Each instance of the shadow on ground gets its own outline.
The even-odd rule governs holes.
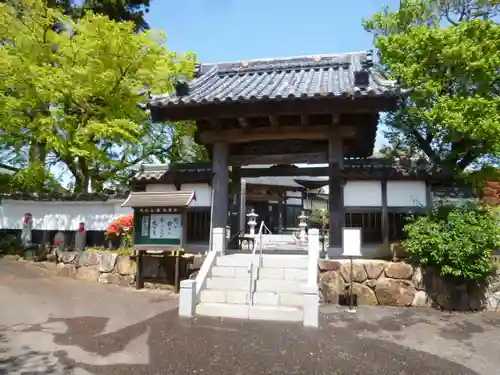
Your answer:
[[[175,310],[107,334],[103,334],[108,319],[99,317],[57,318],[48,319],[47,323],[64,322],[68,328],[66,333],[53,333],[54,342],[62,349],[66,346],[77,346],[87,352],[104,357],[123,351],[132,340],[149,331],[147,342],[148,364],[112,363],[100,366],[75,361],[63,349],[55,353],[60,363],[67,369],[82,368],[93,374],[193,374],[198,373],[219,375],[224,374],[365,374],[376,375],[399,374],[435,374],[472,375],[476,373],[460,365],[426,353],[410,349],[386,341],[364,338],[360,340],[350,328],[332,328],[327,324],[320,330],[306,329],[298,325],[268,322],[257,322],[203,318],[186,319],[178,318]],[[25,332],[35,332],[43,329],[44,323],[25,328]]]

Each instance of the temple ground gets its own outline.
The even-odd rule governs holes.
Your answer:
[[[380,308],[359,308],[356,314],[350,314],[342,308],[323,307],[321,330],[305,329],[296,324],[212,319],[207,318],[181,319],[176,316],[177,299],[157,291],[138,291],[117,286],[93,284],[54,276],[51,270],[32,264],[3,259],[0,263],[0,374],[131,374],[206,374],[222,375],[255,374],[350,374],[369,375],[409,374],[498,375],[500,371],[500,314],[449,314],[428,310]]]

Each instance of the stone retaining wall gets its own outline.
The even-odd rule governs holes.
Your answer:
[[[61,252],[58,256],[57,271],[60,276],[65,276],[87,281],[126,286],[130,286],[134,285],[137,271],[137,266],[135,260],[128,255],[118,255],[117,253],[106,251],[101,252],[87,251],[81,252]],[[159,266],[158,258],[143,257],[143,273],[145,277],[168,279],[169,277],[164,268]],[[156,289],[173,289],[173,283],[158,283],[146,282],[144,287]],[[194,264],[192,268],[198,266],[195,264],[200,262],[193,262]]]
[[[353,293],[356,297],[358,305],[416,306],[429,306],[449,310],[480,310],[486,308],[496,308],[497,302],[500,298],[500,273],[496,273],[488,286],[484,287],[471,286],[470,284],[458,284],[455,280],[441,277],[431,270],[413,266],[404,262],[395,262],[376,260],[354,260],[352,273]],[[350,264],[348,260],[320,260],[318,264],[320,269],[319,286],[324,303],[339,303],[343,297],[348,296],[350,288]]]

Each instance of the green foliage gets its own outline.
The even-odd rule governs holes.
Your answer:
[[[380,58],[380,68],[410,91],[408,97],[401,101],[399,108],[387,116],[389,147],[382,152],[386,155],[393,153],[398,156],[425,156],[435,165],[451,171],[460,172],[472,164],[495,164],[500,156],[500,84],[500,73],[498,69],[500,62],[500,26],[495,17],[500,10],[498,3],[476,0],[472,1],[402,0],[399,10],[391,11],[388,7],[364,22],[365,29],[374,34]]]
[[[23,12],[7,4],[0,4],[0,39],[6,42],[0,48],[0,119],[4,132],[0,134],[0,145],[32,145],[31,159],[45,166],[45,155],[52,155],[53,163],[63,164],[73,175],[75,192],[86,192],[90,184],[97,191],[102,190],[110,180],[121,182],[130,176],[132,169],[150,155],[169,155],[165,145],[173,144],[172,134],[188,134],[193,130],[174,124],[169,125],[170,132],[150,123],[148,114],[136,104],[147,100],[146,87],[150,92],[161,93],[172,91],[174,82],[179,76],[192,76],[195,66],[195,58],[192,53],[182,56],[169,51],[165,45],[165,35],[157,32],[134,33],[135,25],[131,22],[115,22],[106,17],[88,12],[80,19],[73,19],[65,15],[57,8],[48,8],[42,0],[23,0]]]
[[[12,235],[8,235],[6,236],[0,240],[0,256],[7,255],[22,255],[23,253],[23,248],[19,237]]]
[[[442,276],[452,276],[457,278],[475,281],[484,281],[490,274],[492,267],[492,251],[499,246],[500,230],[497,217],[484,207],[474,205],[452,206],[439,205],[434,207],[431,215],[414,218],[406,224],[404,229],[408,238],[402,242],[410,257],[422,265],[436,268]]]

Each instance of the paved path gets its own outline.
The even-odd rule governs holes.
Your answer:
[[[74,374],[114,374],[231,375],[255,374],[354,375],[436,375],[498,375],[500,371],[500,316],[491,314],[465,315],[442,314],[431,311],[387,309],[361,309],[354,315],[337,308],[325,308],[321,330],[303,329],[301,325],[202,318],[180,319],[176,316],[176,299],[155,291],[137,291],[109,285],[91,284],[53,276],[51,272],[34,265],[0,259],[0,374]]]

